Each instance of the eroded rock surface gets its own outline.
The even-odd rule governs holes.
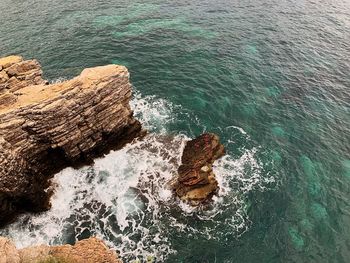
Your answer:
[[[8,90],[15,91],[24,87],[31,85],[48,84],[42,77],[42,71],[40,65],[37,60],[30,60],[24,61],[21,56],[8,56],[10,57],[0,58],[0,94]]]
[[[181,160],[181,164],[178,170],[178,175],[177,182],[173,185],[178,196],[183,200],[193,205],[197,205],[210,199],[218,190],[218,183],[213,172],[212,165],[214,161],[224,155],[225,151],[224,146],[220,143],[218,135],[206,133],[186,143]]]
[[[45,190],[49,187],[48,179],[56,172],[65,167],[90,161],[96,156],[104,152],[112,146],[119,147],[141,134],[141,124],[133,118],[133,113],[129,105],[131,97],[131,87],[128,70],[124,66],[110,65],[86,69],[76,78],[60,83],[48,85],[41,77],[42,72],[37,61],[33,60],[25,61],[20,57],[15,56],[0,59],[0,188],[0,225],[8,221],[19,210],[34,211],[41,211],[49,208],[49,192]]]
[[[109,249],[104,243],[104,242],[96,238],[91,238],[79,241],[73,246],[69,245],[55,246],[40,245],[17,250],[12,241],[6,238],[0,237],[0,263],[31,263],[35,262],[80,263],[122,263],[115,252]]]

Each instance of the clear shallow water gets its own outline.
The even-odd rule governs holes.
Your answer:
[[[39,242],[52,243],[70,242],[96,233],[121,252],[126,262],[136,257],[153,255],[161,262],[348,262],[350,257],[350,70],[350,3],[346,1],[199,1],[99,1],[14,1],[2,0],[0,4],[1,25],[0,30],[0,55],[18,54],[39,59],[48,79],[69,78],[77,74],[85,67],[114,63],[128,65],[137,94],[132,102],[138,116],[157,136],[148,138],[144,145],[131,146],[97,161],[95,165],[78,171],[66,169],[54,178],[58,185],[52,211],[31,218],[23,217],[20,222],[0,230],[0,234],[11,236],[20,247]],[[164,182],[171,177],[174,165],[166,160],[179,158],[183,141],[187,137],[193,137],[204,131],[212,131],[219,134],[228,150],[228,155],[215,165],[222,191],[210,210],[193,213],[186,207],[173,200],[163,188]],[[163,136],[176,134],[174,145],[166,154],[161,152],[167,142]],[[155,180],[153,186],[148,183]]]

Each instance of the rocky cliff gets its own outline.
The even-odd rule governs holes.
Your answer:
[[[73,246],[69,245],[55,246],[40,245],[21,249],[17,249],[13,243],[7,238],[0,237],[0,263],[42,263],[46,262],[65,263],[95,263],[99,262],[104,263],[122,263],[122,261],[118,258],[116,253],[108,248],[104,243],[104,242],[96,238],[91,238],[79,241]]]
[[[131,87],[128,70],[124,66],[111,65],[86,69],[78,76],[65,82],[49,85],[42,77],[42,73],[39,63],[35,60],[24,61],[21,57],[11,56],[0,60],[0,226],[6,222],[19,211],[41,211],[49,208],[49,200],[50,192],[48,179],[56,172],[65,167],[91,161],[93,157],[107,151],[111,146],[119,147],[137,137],[142,132],[140,123],[133,118],[133,113],[129,105],[131,94]]]

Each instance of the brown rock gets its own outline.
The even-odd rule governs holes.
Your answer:
[[[17,96],[13,95],[15,94],[10,93],[6,93],[1,96],[0,97],[0,108],[2,107],[6,107],[12,104],[17,101]]]
[[[46,190],[49,186],[48,179],[56,172],[65,167],[93,161],[92,158],[105,152],[112,147],[120,147],[141,134],[141,124],[133,118],[133,113],[129,105],[131,94],[131,87],[128,70],[124,66],[110,65],[83,70],[80,76],[65,82],[49,85],[44,84],[27,86],[17,89],[19,84],[11,84],[0,96],[0,225],[4,223],[19,210],[40,211],[50,208],[49,197],[51,192]],[[41,77],[41,69],[35,60],[14,63],[8,67],[9,59],[2,63],[7,65],[6,72],[19,83],[37,82],[32,76]]]
[[[197,205],[206,201],[216,193],[218,189],[218,184],[212,169],[212,165],[214,161],[222,156],[225,152],[224,147],[220,142],[218,136],[210,133],[206,133],[188,142],[185,147],[181,161],[182,163],[178,170],[178,174],[177,183],[172,184],[177,194],[181,199],[193,205]]]

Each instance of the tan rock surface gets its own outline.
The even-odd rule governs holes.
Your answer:
[[[59,258],[65,260],[69,262],[82,263],[93,263],[97,262],[102,263],[121,263],[121,260],[117,259],[117,254],[114,252],[108,249],[106,245],[100,240],[95,238],[91,238],[77,242],[74,246],[67,245],[63,246],[51,247],[50,251],[50,255],[54,257]]]
[[[93,157],[104,152],[108,148],[121,146],[139,135],[141,130],[141,124],[133,118],[133,113],[129,105],[132,93],[128,70],[124,66],[112,65],[86,69],[78,77],[58,84],[46,85],[42,79],[40,66],[35,60],[23,61],[18,57],[0,59],[1,68],[10,78],[4,91],[0,95],[0,226],[19,210],[41,211],[49,208],[49,198],[50,192],[44,191],[49,185],[48,180],[54,173],[67,166],[91,161]],[[33,83],[40,84],[21,87],[23,83]],[[8,83],[12,78],[16,78],[16,83]]]
[[[16,63],[22,62],[23,60],[24,59],[20,56],[12,55],[11,56],[7,56],[7,57],[0,58],[0,70],[6,68],[7,68]]]
[[[15,246],[12,241],[6,238],[0,237],[0,263],[20,263],[20,258],[17,250]]]
[[[0,237],[0,263],[41,263],[46,262],[69,263],[122,263],[117,254],[108,248],[103,241],[96,238],[91,238],[80,241],[77,242],[74,246],[70,245],[52,246],[42,245],[29,247],[17,250],[14,244],[7,238]]]
[[[29,247],[22,249],[18,250],[18,252],[20,259],[20,263],[31,263],[36,262],[40,263],[46,260],[50,259],[50,246],[44,245],[41,245],[37,246]]]

